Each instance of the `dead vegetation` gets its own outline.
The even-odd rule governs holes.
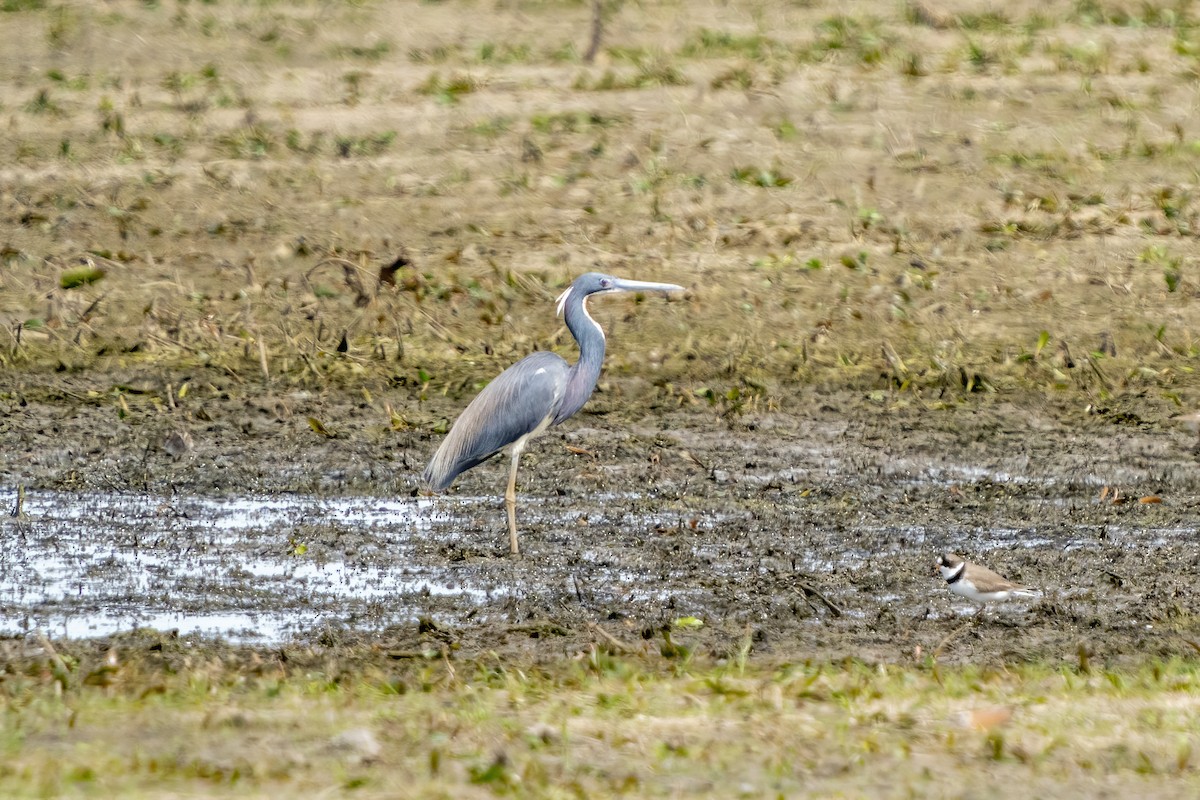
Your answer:
[[[1176,109],[1190,107],[1196,27],[1167,5],[1128,9],[1092,4],[920,7],[848,14],[832,4],[708,8],[555,5],[488,11],[488,25],[468,25],[451,3],[401,12],[374,6],[229,2],[205,5],[34,6],[3,12],[16,47],[5,50],[15,81],[0,100],[9,120],[0,211],[4,217],[0,359],[16,372],[210,369],[282,385],[381,385],[401,379],[424,396],[461,393],[528,350],[568,343],[547,302],[577,273],[590,268],[690,284],[694,301],[667,314],[623,320],[615,334],[655,342],[657,384],[685,404],[719,380],[721,391],[776,404],[798,384],[844,385],[961,403],[977,392],[1068,393],[1086,404],[1133,393],[1167,414],[1195,406],[1197,283],[1187,243],[1197,223],[1193,165],[1200,134]],[[591,66],[578,54],[598,13],[608,18],[603,48]],[[616,351],[613,371],[644,371],[633,354]],[[379,279],[403,252],[406,265]]]
[[[689,285],[690,299],[646,314],[596,304],[612,341],[591,439],[543,458],[555,466],[598,449],[632,481],[663,481],[683,503],[712,495],[759,528],[731,526],[754,570],[780,556],[760,532],[809,525],[838,545],[871,508],[958,532],[1088,523],[1090,531],[1191,526],[1195,489],[1170,418],[1186,425],[1200,405],[1200,332],[1196,102],[1200,28],[1187,2],[925,3],[496,3],[164,2],[0,1],[0,120],[0,439],[0,478],[71,491],[221,491],[230,482],[278,491],[327,491],[334,466],[380,464],[410,474],[467,394],[532,349],[572,347],[551,309],[558,291],[585,269]],[[1035,611],[1047,639],[1027,645],[1034,664],[1008,668],[889,662],[910,623],[884,606],[854,624],[859,661],[828,663],[850,640],[806,646],[793,610],[779,664],[754,649],[694,650],[686,629],[641,641],[616,628],[546,622],[573,645],[535,662],[425,647],[272,651],[166,641],[6,642],[0,695],[10,716],[0,785],[22,795],[391,791],[398,774],[429,795],[708,794],[943,792],[950,771],[964,791],[1035,786],[1035,793],[1191,795],[1196,739],[1192,654],[1178,641],[1113,633],[1125,662],[1112,666],[1064,644],[1077,630],[1107,627],[1114,616],[1051,599]],[[1194,639],[1195,597],[1186,580],[1155,582],[1142,561],[1087,573],[1088,603],[1117,585],[1137,617]],[[753,486],[757,458],[710,436],[717,427],[766,448],[816,419],[848,462],[799,484],[775,477]],[[987,470],[935,489],[904,484],[905,470],[964,452]],[[992,479],[1061,454],[1063,503]],[[778,594],[811,615],[862,614],[820,582],[794,584]],[[465,536],[423,557],[479,565],[486,525],[470,519]],[[963,661],[1004,659],[1003,629],[975,638]],[[336,490],[391,492],[404,480],[364,470]],[[680,432],[677,438],[615,432],[650,414]],[[856,576],[873,603],[893,586],[878,565]],[[714,594],[740,601],[746,575],[723,576]],[[234,463],[179,479],[176,463]],[[779,476],[796,465],[782,449],[763,458]],[[1058,555],[1047,547],[1020,551],[1024,568]],[[265,476],[282,463],[318,464],[311,473]],[[612,483],[598,465],[577,482],[589,489]],[[1092,560],[1143,556],[1109,543]],[[653,531],[667,560],[684,516],[677,531]],[[304,557],[310,542],[282,536],[289,553]],[[18,518],[7,531],[35,536],[36,522]],[[889,565],[926,544],[903,541]]]

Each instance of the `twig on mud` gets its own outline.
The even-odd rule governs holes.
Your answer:
[[[10,514],[11,517],[19,519],[24,515],[23,508],[25,497],[25,487],[23,484],[19,484],[17,488],[17,496],[15,504]]]
[[[715,481],[715,467],[712,467],[706,464],[698,457],[689,451],[686,450],[681,453],[684,456],[706,472],[709,479]]]
[[[297,353],[305,365],[313,374],[317,379],[323,383],[325,380],[308,355],[301,350]]]
[[[78,323],[82,324],[86,324],[89,319],[103,300],[110,294],[106,292],[93,301],[78,318]]]
[[[418,309],[418,313],[423,317],[425,322],[429,327],[429,332],[447,342],[453,342],[453,337],[447,327],[437,320],[425,309]]]
[[[963,631],[975,624],[976,620],[973,616],[972,619],[964,623],[952,631],[942,640],[934,651],[931,656],[932,660],[936,664],[944,648],[948,645],[951,640]]]
[[[632,646],[626,644],[607,632],[595,623],[589,622],[588,625],[589,629],[598,634],[621,652],[629,654],[637,652]]]
[[[835,617],[840,617],[843,612],[841,608],[830,600],[823,594],[810,584],[799,579],[797,582],[798,587],[803,590],[802,596],[807,601],[809,596],[815,597],[822,602]]]
[[[198,348],[194,347],[183,342],[167,338],[154,333],[147,333],[147,337],[169,347],[176,347],[194,354],[200,352]]]
[[[256,335],[259,354],[260,366],[263,374],[264,382],[269,383],[270,381],[268,362],[264,339],[261,335]]]
[[[1115,581],[1117,587],[1124,587],[1128,582],[1126,577],[1112,570],[1106,569],[1102,571]]]
[[[4,329],[9,335],[13,342],[13,345],[10,352],[11,356],[16,357],[20,351],[21,345],[21,336],[24,326],[24,322],[17,322],[10,331],[6,325]]]
[[[517,634],[522,633],[532,637],[536,635],[540,637],[545,635],[566,636],[571,633],[568,629],[550,620],[540,621],[535,621],[529,623],[510,625],[504,629],[504,634]]]

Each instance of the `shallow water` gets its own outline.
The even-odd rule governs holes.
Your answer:
[[[685,514],[670,510],[671,503],[630,492],[592,495],[582,509],[574,503],[522,498],[521,518],[573,555],[567,565],[541,564],[536,555],[514,563],[503,557],[501,540],[491,541],[504,515],[495,497],[388,498],[289,495],[189,498],[131,494],[29,492],[23,521],[7,520],[0,555],[0,633],[13,636],[41,630],[52,636],[94,637],[139,627],[273,644],[329,627],[375,630],[432,616],[447,624],[485,620],[497,603],[540,593],[570,597],[605,608],[638,604],[702,613],[712,604],[712,583],[762,580],[779,570],[772,558],[738,558],[733,544],[712,533],[735,529],[753,515],[693,507]],[[862,573],[885,561],[912,564],[942,548],[978,554],[993,549],[1050,549],[1057,552],[1168,545],[1187,541],[1194,531],[1189,526],[1137,527],[1085,524],[1037,528],[877,524],[863,516],[849,534],[810,526],[791,537],[805,542],[793,548],[792,569],[811,575]],[[873,607],[913,600],[910,590],[923,588],[910,581],[903,592],[880,591],[850,617],[870,617]],[[622,545],[611,542],[613,529],[626,537],[655,536],[652,549],[638,538],[623,546],[661,552],[657,560],[622,558]]]
[[[304,540],[317,531],[349,530],[392,551],[392,559],[411,547],[412,538],[449,523],[449,508],[436,509],[430,499],[321,498],[305,496],[172,499],[143,495],[30,492],[25,501],[26,521],[11,523],[0,552],[0,632],[12,634],[36,629],[67,636],[98,636],[133,627],[217,634],[234,639],[277,641],[312,623],[311,609],[385,601],[393,610],[383,621],[405,621],[425,612],[420,599],[443,594],[484,600],[495,591],[458,583],[445,569],[381,568],[365,557],[328,558],[313,552]],[[466,498],[455,503],[460,509],[481,502]],[[280,598],[291,598],[291,607],[278,608]]]

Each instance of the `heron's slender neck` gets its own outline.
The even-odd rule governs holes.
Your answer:
[[[577,362],[570,368],[561,408],[555,418],[555,425],[579,411],[589,398],[599,377],[605,353],[605,334],[596,321],[589,315],[586,306],[586,296],[572,297],[567,298],[564,316],[568,328],[579,345],[580,356]]]

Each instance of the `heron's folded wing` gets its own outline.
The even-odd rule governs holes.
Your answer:
[[[441,491],[460,474],[494,455],[502,449],[535,430],[553,414],[561,403],[568,367],[562,358],[553,353],[537,352],[511,366],[485,387],[461,414],[435,454],[424,474],[424,479],[434,491]]]

